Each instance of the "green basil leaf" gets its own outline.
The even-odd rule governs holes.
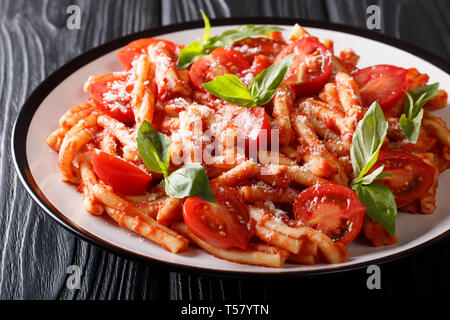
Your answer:
[[[250,107],[248,106],[255,106],[255,97],[251,94],[250,90],[246,87],[236,75],[232,74],[226,74],[222,76],[218,76],[213,80],[202,84],[203,87],[215,96],[234,104]]]
[[[198,41],[191,43],[180,51],[177,67],[181,70],[186,69],[187,67],[198,59],[208,54],[214,49],[232,44],[234,42],[256,35],[264,35],[271,32],[285,30],[279,27],[244,25],[226,31],[219,35],[212,37],[210,35],[210,21],[202,9],[201,12],[205,26],[202,42]]]
[[[407,114],[402,114],[400,118],[400,126],[403,133],[408,140],[408,141],[412,143],[416,143],[420,133],[420,129],[423,116],[423,109],[421,109],[417,115],[413,118],[409,118],[405,115]]]
[[[205,27],[204,28],[204,32],[202,45],[205,45],[210,39],[210,23],[209,19],[206,14],[201,8],[200,11],[202,15],[204,22]]]
[[[388,127],[388,123],[385,119],[382,109],[377,102],[374,102],[366,113],[363,119],[358,124],[353,136],[351,148],[350,150],[352,166],[355,173],[355,178],[361,178],[366,174],[377,160],[380,149],[385,139]]]
[[[405,92],[407,98],[404,104],[404,114],[401,115],[400,120],[400,126],[406,138],[412,143],[416,143],[420,132],[421,123],[423,115],[423,107],[427,101],[433,98],[438,95],[439,83],[435,83],[414,90],[410,92]]]
[[[385,173],[382,172],[385,166],[381,166],[373,171],[373,172],[363,177],[355,179],[352,183],[352,187],[353,186],[357,184],[368,185],[372,183],[373,181],[385,178],[387,177],[391,177],[391,174]]]
[[[211,38],[208,44],[209,47],[214,47],[214,48],[226,46],[231,44],[234,42],[253,36],[260,35],[264,35],[272,32],[285,30],[283,28],[268,26],[255,26],[250,24],[248,25],[242,25],[232,29],[228,30],[217,36]]]
[[[136,139],[138,147],[138,152],[143,162],[151,171],[164,174],[164,176],[168,176],[168,170],[170,158],[170,144],[171,142],[169,137],[155,130],[153,126],[148,122],[144,120],[139,129]]]
[[[203,166],[197,163],[184,164],[185,165],[172,173],[165,180],[165,191],[167,195],[173,198],[195,197],[199,197],[211,202],[215,202],[215,200],[206,171]]]
[[[395,233],[395,223],[397,212],[397,208],[394,196],[388,187],[379,183],[373,183],[369,185],[356,184],[353,188],[361,202],[366,208],[366,212],[369,217],[381,223],[386,230],[393,236]]]
[[[257,106],[261,106],[269,102],[272,98],[283,79],[288,71],[293,58],[293,54],[287,56],[278,63],[262,71],[254,80],[248,89],[235,74],[226,74],[222,76],[218,76],[213,80],[201,85],[215,96],[232,103],[247,107]]]
[[[177,63],[177,67],[180,71],[185,69],[191,64],[200,58],[207,55],[207,52],[205,52],[199,40],[191,43],[185,47],[180,51],[179,58]]]
[[[250,87],[251,93],[256,99],[256,102],[258,106],[264,105],[270,101],[274,95],[278,87],[284,79],[286,75],[289,70],[294,54],[290,54],[284,58],[278,63],[264,70],[256,76]]]

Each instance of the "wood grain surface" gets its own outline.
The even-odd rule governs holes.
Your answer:
[[[371,4],[378,4],[382,10],[382,29],[378,31],[408,41],[448,59],[450,55],[450,2],[446,0],[423,1],[403,0],[396,1],[302,0],[164,0],[157,1],[124,0],[0,0],[0,7],[0,219],[0,299],[190,299],[199,300],[222,299],[280,299],[329,294],[344,297],[392,297],[411,296],[418,297],[449,296],[450,278],[450,241],[445,242],[398,261],[382,264],[382,290],[369,291],[366,286],[367,275],[365,269],[316,277],[288,279],[253,279],[225,278],[181,272],[158,264],[137,262],[117,256],[80,240],[57,224],[33,203],[18,179],[11,160],[10,143],[13,122],[22,104],[36,86],[48,75],[73,58],[89,49],[118,37],[153,27],[200,19],[199,8],[203,8],[210,17],[270,16],[306,18],[366,27],[366,7]],[[81,30],[68,30],[66,26],[67,7],[73,3],[81,7]],[[68,265],[79,265],[82,271],[82,284],[79,290],[68,289],[66,285]]]

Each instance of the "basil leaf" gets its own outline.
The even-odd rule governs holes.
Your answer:
[[[366,174],[377,160],[380,148],[382,146],[386,136],[388,124],[384,117],[383,111],[377,102],[374,102],[366,113],[363,119],[358,124],[353,136],[351,148],[350,150],[352,166],[355,173],[355,178],[361,178]]]
[[[292,54],[287,56],[278,63],[262,71],[254,80],[248,89],[235,74],[227,74],[222,76],[218,76],[213,80],[206,83],[202,84],[204,88],[214,95],[226,101],[246,107],[261,106],[269,102],[272,98],[289,69],[294,54]]]
[[[168,170],[170,158],[170,138],[163,134],[155,130],[153,126],[148,122],[144,120],[139,129],[136,139],[138,147],[138,152],[143,162],[151,171],[164,174],[164,176],[168,176]]]
[[[435,83],[414,90],[410,92],[405,92],[407,98],[404,104],[404,114],[401,115],[400,120],[400,126],[406,138],[412,143],[416,143],[420,132],[420,128],[422,120],[423,114],[423,107],[427,101],[434,97],[438,95],[438,91],[439,83]]]
[[[388,187],[382,184],[377,183],[373,183],[369,185],[358,184],[353,187],[362,204],[366,207],[366,212],[369,217],[381,223],[386,230],[393,236],[395,233],[395,221],[397,213],[397,208],[394,196]]]
[[[416,143],[420,133],[420,129],[423,116],[423,109],[421,109],[417,115],[413,118],[412,119],[407,117],[406,114],[402,114],[400,118],[400,126],[403,133],[408,140],[408,141],[412,143]]]
[[[226,46],[235,42],[252,36],[259,35],[264,35],[272,32],[285,30],[283,28],[267,26],[255,26],[251,24],[247,25],[242,25],[232,29],[228,30],[217,36],[211,38],[208,43],[208,47],[214,47],[214,48]]]
[[[210,23],[209,19],[206,14],[201,8],[200,11],[202,15],[204,22],[205,25],[204,30],[203,40],[202,45],[205,45],[210,39]]]
[[[264,70],[256,76],[250,87],[251,93],[256,99],[256,104],[259,106],[263,105],[267,103],[271,100],[275,93],[278,87],[281,83],[289,70],[294,54],[290,54],[284,58],[278,63]]]
[[[211,202],[216,202],[211,188],[206,171],[203,166],[197,163],[184,164],[185,165],[172,173],[165,180],[165,191],[167,195],[173,198],[195,197],[199,197]]]
[[[271,32],[285,30],[279,27],[244,25],[226,31],[219,35],[210,38],[210,21],[202,9],[201,12],[205,26],[202,42],[198,41],[191,43],[181,50],[177,64],[178,69],[182,70],[187,68],[187,67],[198,59],[208,54],[214,49],[232,44],[234,42],[256,35],[264,35]]]
[[[363,177],[355,179],[352,183],[352,187],[353,186],[357,184],[368,185],[372,183],[373,181],[381,179],[388,177],[391,177],[392,175],[387,173],[383,173],[384,166],[381,166],[373,171],[373,172]]]
[[[213,80],[209,82],[201,84],[203,87],[215,96],[220,98],[231,103],[249,107],[255,105],[255,99],[251,92],[241,81],[236,75],[232,74],[226,74],[222,76],[218,76]]]
[[[205,52],[199,40],[191,43],[185,47],[180,51],[179,58],[177,64],[177,68],[180,70],[186,69],[188,66],[200,58],[207,55],[207,52]]]

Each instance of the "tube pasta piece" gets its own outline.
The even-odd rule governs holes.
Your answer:
[[[100,138],[99,147],[100,145],[100,150],[106,153],[113,155],[117,155],[117,145],[115,137],[108,131],[110,130],[103,130],[101,140]]]
[[[71,108],[61,117],[59,123],[61,128],[60,128],[55,131],[47,138],[46,142],[54,151],[59,152],[63,140],[67,132],[81,120],[88,117],[93,111],[94,113],[94,108],[88,103],[85,103],[78,105]]]
[[[272,214],[270,214],[270,208],[260,204],[257,207],[251,206],[249,208],[250,216],[265,227],[278,232],[286,234],[297,239],[307,238],[309,240],[316,243],[325,260],[329,263],[339,263],[344,261],[347,259],[348,253],[344,246],[334,242],[326,235],[307,226],[301,226],[291,227],[287,225],[279,219],[274,219]]]
[[[326,103],[336,112],[344,112],[344,109],[340,101],[335,83],[327,83],[322,90],[319,95],[319,97],[322,101]]]
[[[97,121],[100,126],[108,130],[120,143],[123,147],[123,158],[130,161],[134,161],[140,159],[137,151],[136,134],[134,130],[128,128],[121,122],[109,116],[103,115],[98,117]]]
[[[435,160],[435,155],[432,153],[420,153],[415,155],[420,158],[426,163],[434,168],[434,177],[432,186],[425,192],[419,200],[420,206],[420,212],[424,214],[433,214],[436,209],[436,192],[438,185],[439,168],[438,167]]]
[[[422,122],[422,126],[432,133],[442,144],[444,146],[443,151],[443,155],[447,161],[450,161],[450,132],[445,123],[441,118],[432,115],[432,114],[425,110],[424,115]]]
[[[355,130],[359,121],[361,120],[364,114],[363,108],[361,104],[361,100],[358,87],[355,81],[351,76],[346,73],[342,72],[338,72],[335,77],[336,83],[336,87],[338,95],[346,116],[346,125],[349,131],[353,133]]]
[[[429,111],[441,109],[447,106],[448,95],[446,91],[442,89],[438,89],[438,95],[435,97],[431,99],[424,105],[424,109],[425,109]]]
[[[178,223],[172,226],[173,229],[187,237],[201,248],[216,257],[230,261],[245,264],[279,268],[283,266],[285,260],[288,255],[288,253],[281,249],[271,246],[263,244],[250,244],[246,250],[236,249],[223,249],[212,245],[200,239],[191,232],[184,223]]]
[[[332,179],[340,184],[347,185],[347,178],[343,169],[338,162],[337,159],[332,156],[325,147],[322,141],[320,141],[312,128],[312,125],[307,116],[303,113],[299,113],[293,117],[294,128],[297,134],[299,145],[299,152],[313,174],[319,177],[327,179]]]
[[[158,90],[158,98],[163,102],[167,101],[175,97],[190,97],[191,93],[189,82],[188,72],[185,70],[178,70],[176,66],[177,57],[171,51],[164,42],[159,42],[155,45],[150,45],[147,49],[149,60],[155,64],[155,80]]]
[[[280,153],[285,155],[290,159],[297,163],[298,163],[301,161],[301,157],[297,152],[292,146],[280,146]]]
[[[279,127],[280,133],[279,142],[283,145],[289,145],[291,141],[293,135],[293,131],[291,127],[290,118],[290,113],[292,112],[295,101],[295,95],[292,89],[284,84],[280,86],[273,99],[273,111],[272,115]]]
[[[92,186],[98,182],[95,174],[92,169],[90,157],[88,153],[81,153],[78,157],[81,176],[82,181],[83,199],[83,208],[88,212],[94,215],[101,215],[104,211],[103,206],[98,203],[93,195],[91,190]]]
[[[313,242],[307,239],[305,239],[304,241],[303,239],[303,244],[302,248],[300,252],[296,254],[290,254],[288,258],[287,259],[288,262],[299,264],[312,265],[316,264],[320,262],[319,252],[318,247],[316,242]]]
[[[259,152],[258,150],[258,161],[263,164],[266,165],[272,165],[270,164],[279,165],[284,165],[288,166],[291,165],[295,165],[298,163],[282,153],[277,152],[264,150],[260,150]],[[297,155],[297,152],[293,149],[292,151],[296,153]]]
[[[162,225],[156,223],[152,224],[145,221],[140,217],[123,214],[120,209],[107,207],[105,210],[111,218],[112,218],[122,226],[124,226],[142,236],[160,245],[165,249],[174,253],[179,253],[185,251],[189,243],[187,239],[168,228]]]
[[[259,173],[259,166],[252,160],[248,160],[225,172],[211,181],[211,183],[215,183],[219,185],[223,185],[232,186],[237,184],[243,181],[253,177]]]
[[[303,243],[303,239],[298,239],[292,238],[281,233],[264,227],[258,224],[255,227],[257,237],[269,244],[283,249],[291,253],[295,254],[299,253],[302,248]]]
[[[167,198],[159,207],[156,220],[159,223],[167,226],[179,221],[182,220],[182,208],[183,200],[174,198]]]
[[[135,79],[132,94],[132,105],[136,123],[138,126],[145,120],[152,124],[153,120],[153,117],[155,105],[155,68],[154,64],[150,62],[148,56],[144,55],[141,55],[136,62],[135,67],[134,65]]]
[[[73,165],[74,160],[79,150],[93,138],[96,125],[97,114],[92,114],[85,119],[80,120],[77,124],[68,131],[63,140],[61,146],[58,157],[58,165],[63,181],[78,184],[80,177],[79,169]]]
[[[290,204],[294,202],[296,197],[300,192],[296,190],[291,188],[274,188],[263,183],[259,183],[248,186],[242,186],[239,191],[245,202],[258,202],[267,200],[276,203],[283,203]]]
[[[119,225],[124,226],[130,229],[152,241],[157,243],[166,249],[175,253],[184,251],[188,245],[188,240],[178,234],[174,231],[158,223],[150,216],[138,208],[132,203],[120,197],[101,184],[97,183],[92,188],[93,195],[106,206],[105,210]]]
[[[309,98],[300,102],[298,106],[298,111],[307,115],[312,119],[317,119],[324,123],[329,130],[339,132],[341,136],[346,137],[347,142],[351,137],[353,133],[347,126],[347,120],[344,114],[340,111],[330,108],[328,104],[311,98]],[[351,144],[351,138],[349,143]]]

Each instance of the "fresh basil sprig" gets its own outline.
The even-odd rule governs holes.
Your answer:
[[[421,123],[423,116],[423,107],[427,101],[436,96],[437,96],[438,92],[439,83],[435,83],[414,90],[409,93],[405,91],[407,98],[404,104],[404,112],[400,118],[400,126],[406,138],[412,143],[416,143],[420,132]]]
[[[391,175],[382,172],[384,168],[381,166],[368,175],[367,173],[377,161],[380,149],[386,137],[388,125],[381,108],[377,102],[374,102],[366,113],[363,119],[359,122],[354,134],[350,151],[352,166],[355,174],[355,178],[350,186],[356,193],[361,202],[366,208],[366,212],[368,216],[382,224],[387,231],[391,234],[395,234],[395,218],[397,214],[397,208],[394,195],[388,187],[382,184],[373,182]]]
[[[272,98],[281,82],[282,82],[288,71],[293,58],[294,54],[290,54],[283,59],[278,63],[264,70],[256,76],[249,87],[247,88],[236,75],[230,74],[226,74],[222,76],[217,76],[214,80],[201,84],[204,88],[217,97],[229,102],[246,107],[261,106],[269,102]]]
[[[264,35],[272,32],[284,30],[282,28],[276,27],[265,26],[243,25],[226,31],[217,36],[211,37],[210,34],[210,22],[203,10],[200,10],[204,21],[205,27],[202,41],[196,41],[189,44],[180,51],[178,62],[178,69],[185,69],[196,60],[208,54],[214,49],[232,44],[234,42],[256,35]]]
[[[211,202],[216,202],[211,188],[206,171],[202,165],[197,163],[186,164],[169,175],[168,171],[170,159],[170,138],[163,134],[155,130],[153,126],[148,122],[144,120],[139,129],[136,140],[138,147],[138,152],[145,165],[152,171],[158,173],[162,173],[164,177],[164,185],[166,194],[172,198],[199,197]]]

